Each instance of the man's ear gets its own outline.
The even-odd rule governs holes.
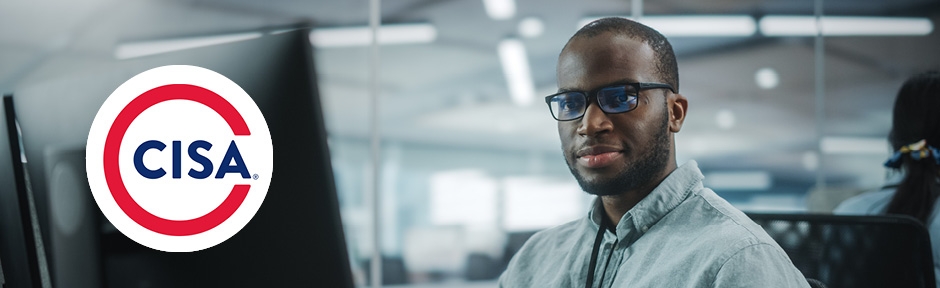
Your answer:
[[[688,105],[687,98],[680,94],[673,94],[673,97],[668,98],[667,108],[669,109],[669,131],[675,133],[679,132],[682,126],[686,116],[688,109]]]

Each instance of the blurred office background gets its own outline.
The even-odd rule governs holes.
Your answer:
[[[902,82],[913,73],[940,68],[940,37],[935,26],[940,20],[940,2],[933,0],[782,0],[660,1],[402,0],[382,1],[378,75],[380,155],[378,180],[374,184],[370,124],[370,92],[369,1],[208,0],[0,1],[0,92],[7,92],[117,58],[133,58],[175,49],[236,41],[250,37],[252,31],[269,30],[300,21],[313,20],[319,28],[311,35],[341,208],[356,284],[367,285],[372,255],[381,255],[383,284],[422,287],[453,286],[492,287],[511,255],[532,232],[584,217],[592,198],[581,191],[563,162],[555,124],[541,98],[556,91],[555,64],[562,45],[586,21],[604,15],[639,16],[670,38],[679,61],[681,92],[690,100],[688,120],[676,139],[679,165],[694,158],[706,176],[706,185],[743,211],[828,212],[843,199],[883,184],[887,171],[880,166],[890,153],[886,140],[894,97]],[[822,54],[818,54],[814,13],[821,3],[824,31]],[[379,212],[380,236],[372,237],[374,210]],[[379,194],[377,209],[371,206],[373,183]]]

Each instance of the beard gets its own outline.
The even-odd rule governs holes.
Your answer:
[[[574,167],[573,161],[566,161],[569,169],[576,179],[582,190],[592,195],[603,196],[618,195],[626,191],[638,189],[650,184],[665,168],[669,159],[670,147],[668,131],[668,110],[663,115],[660,127],[655,131],[659,131],[647,142],[644,150],[636,162],[612,177],[605,179],[597,179],[593,181],[586,180]]]

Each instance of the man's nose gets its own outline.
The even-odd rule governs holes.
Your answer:
[[[580,124],[577,130],[579,135],[594,136],[603,133],[610,132],[613,128],[612,123],[605,112],[600,109],[598,105],[588,105],[584,115],[580,120]]]

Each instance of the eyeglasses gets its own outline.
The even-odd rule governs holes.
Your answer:
[[[570,91],[557,93],[546,97],[545,100],[549,107],[553,117],[559,121],[568,121],[577,119],[583,117],[589,104],[590,95],[594,95],[599,108],[604,112],[608,114],[622,113],[634,110],[638,104],[637,98],[640,91],[651,89],[668,89],[674,93],[677,93],[671,85],[659,83],[626,83],[597,88],[597,89],[588,92],[578,91]]]

